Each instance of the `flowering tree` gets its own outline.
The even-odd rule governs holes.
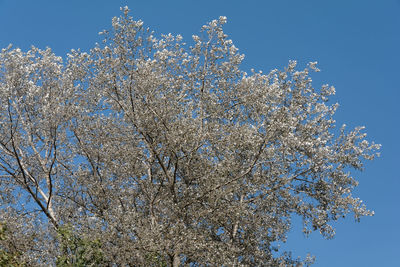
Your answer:
[[[335,235],[331,222],[352,213],[356,219],[372,213],[351,193],[357,182],[348,171],[352,168],[361,171],[364,159],[373,159],[379,146],[367,141],[361,127],[348,132],[343,125],[337,132],[333,118],[337,105],[327,105],[328,97],[336,92],[333,87],[325,86],[317,90],[312,87],[309,71],[318,71],[314,62],[302,71],[295,70],[296,62],[291,61],[284,71],[274,70],[268,74],[243,72],[239,67],[243,57],[221,29],[227,18],[221,17],[202,27],[201,36],[193,36],[194,44],[188,48],[180,35],[163,35],[158,39],[140,21],[133,21],[125,7],[122,17],[112,19],[112,31],[104,31],[104,42],[87,53],[72,50],[65,62],[48,50],[33,48],[27,52],[11,48],[3,49],[0,55],[0,222],[11,230],[12,238],[0,241],[0,249],[17,251],[16,260],[34,265],[51,264],[66,265],[83,261],[85,265],[146,266],[268,266],[308,264],[310,259],[293,259],[288,252],[280,252],[277,245],[285,241],[294,215],[300,216],[304,223],[304,232],[319,231],[326,239]]]

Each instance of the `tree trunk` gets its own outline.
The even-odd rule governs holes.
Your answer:
[[[175,253],[172,260],[172,267],[179,267],[180,263],[180,258],[177,252],[175,252]]]

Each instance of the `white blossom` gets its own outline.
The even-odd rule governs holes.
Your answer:
[[[313,88],[308,69],[296,70],[297,61],[291,61],[283,71],[274,70],[267,74],[252,70],[249,75],[239,68],[244,57],[223,31],[222,26],[228,20],[223,16],[202,27],[201,34],[192,36],[193,46],[184,44],[182,35],[163,34],[159,39],[142,23],[128,16],[129,9],[124,6],[122,17],[112,19],[112,30],[102,32],[105,41],[87,53],[71,50],[65,63],[49,49],[43,50],[33,47],[27,53],[10,46],[0,52],[0,226],[7,225],[12,231],[12,239],[0,240],[1,249],[19,249],[19,260],[29,265],[53,265],[64,258],[73,261],[75,256],[66,241],[74,239],[85,250],[86,264],[100,266],[198,266],[299,266],[313,261],[311,255],[303,260],[294,259],[287,253],[273,250],[286,240],[293,215],[303,218],[305,234],[318,230],[326,239],[335,235],[332,222],[351,213],[357,218],[373,214],[351,193],[358,183],[349,169],[362,170],[365,159],[372,160],[380,146],[368,141],[362,127],[347,132],[345,124],[336,134],[334,114],[338,104],[329,105],[329,98],[336,90],[326,84],[320,89]],[[311,62],[309,68],[317,71],[316,62]]]

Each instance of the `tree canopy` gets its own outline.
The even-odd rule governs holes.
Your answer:
[[[0,231],[0,261],[9,260],[21,265],[98,266],[294,266],[311,263],[311,258],[293,258],[290,252],[280,251],[277,246],[286,240],[293,216],[302,217],[305,234],[318,230],[326,239],[335,235],[332,222],[352,213],[356,219],[372,214],[352,192],[357,183],[350,169],[362,170],[364,161],[373,159],[379,146],[366,140],[362,127],[348,131],[344,125],[338,129],[333,117],[338,105],[327,103],[336,90],[327,84],[315,90],[309,73],[318,70],[315,62],[298,71],[294,60],[283,70],[274,70],[267,74],[253,71],[246,73],[239,67],[244,57],[222,30],[227,18],[221,17],[203,26],[199,35],[193,35],[192,46],[185,44],[182,37],[169,34],[158,37],[139,20],[133,20],[126,7],[121,16],[112,19],[112,30],[102,32],[105,41],[87,52],[72,50],[64,59],[55,55],[49,48],[44,50],[32,47],[27,53],[11,46],[0,52],[0,223],[10,231]]]

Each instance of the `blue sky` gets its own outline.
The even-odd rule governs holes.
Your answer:
[[[351,126],[365,125],[369,139],[382,144],[382,156],[373,162],[367,162],[365,172],[355,174],[360,183],[356,193],[377,214],[373,217],[363,218],[360,223],[355,223],[351,217],[339,222],[334,240],[325,240],[313,233],[307,240],[300,232],[300,227],[295,226],[285,246],[295,254],[303,257],[309,252],[317,256],[316,266],[397,266],[400,249],[400,175],[398,169],[400,162],[400,116],[399,108],[400,90],[398,80],[400,76],[400,0],[262,0],[235,1],[209,0],[196,1],[192,0],[147,1],[111,0],[82,1],[72,0],[64,1],[0,0],[0,48],[6,47],[10,42],[26,51],[32,44],[41,48],[51,47],[56,54],[63,57],[71,48],[87,50],[101,40],[97,32],[111,27],[111,18],[120,14],[119,7],[129,5],[134,17],[142,20],[157,33],[181,34],[189,42],[192,34],[198,33],[201,26],[207,22],[222,15],[227,16],[228,20],[225,30],[235,44],[246,57],[243,64],[245,70],[252,68],[266,72],[275,68],[283,68],[290,59],[298,60],[300,67],[311,61],[318,61],[321,72],[313,75],[316,87],[324,83],[335,85],[337,94],[333,100],[340,103],[336,118],[338,125],[345,123]]]

